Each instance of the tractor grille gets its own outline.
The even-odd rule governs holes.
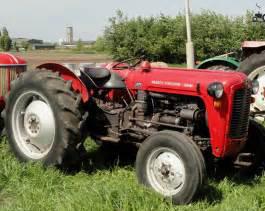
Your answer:
[[[250,108],[251,98],[250,100],[251,94],[251,90],[246,88],[247,89],[242,89],[235,91],[235,93],[233,101],[233,105],[231,121],[230,126],[230,138],[234,139],[238,139],[243,138],[247,135],[248,130],[249,118]]]
[[[21,72],[23,67],[0,67],[0,96],[4,96],[9,90],[9,83],[17,78],[17,72]]]

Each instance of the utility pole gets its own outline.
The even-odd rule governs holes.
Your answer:
[[[186,52],[187,68],[194,68],[195,64],[194,53],[194,46],[192,41],[191,30],[190,12],[190,5],[189,0],[185,0],[186,22],[187,35]]]

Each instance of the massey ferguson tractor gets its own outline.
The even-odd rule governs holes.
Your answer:
[[[133,143],[139,147],[136,160],[136,172],[139,182],[151,188],[165,197],[170,199],[176,204],[185,204],[191,202],[203,185],[206,177],[206,164],[204,155],[210,153],[212,159],[218,160],[229,159],[236,165],[247,167],[255,165],[264,160],[265,149],[264,142],[264,128],[252,120],[249,120],[250,106],[254,99],[251,95],[258,93],[258,84],[254,81],[249,80],[245,74],[237,72],[152,67],[148,61],[141,59],[136,62],[111,63],[103,67],[82,66],[82,68],[70,69],[63,65],[51,63],[43,64],[33,71],[21,71],[18,78],[11,83],[11,90],[5,98],[6,105],[3,114],[6,130],[11,150],[20,161],[42,161],[45,165],[64,166],[71,166],[80,161],[79,156],[83,148],[83,144],[89,135],[98,142]]]

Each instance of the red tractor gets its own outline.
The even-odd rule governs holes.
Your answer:
[[[3,113],[8,138],[11,149],[20,161],[42,161],[45,165],[70,166],[79,161],[79,157],[84,142],[88,136],[99,142],[133,143],[139,146],[136,161],[136,171],[139,182],[149,187],[178,204],[189,203],[203,185],[206,175],[206,167],[204,155],[210,152],[213,159],[231,159],[236,165],[249,166],[264,159],[264,129],[252,120],[249,121],[251,95],[258,92],[258,83],[248,80],[244,73],[188,69],[151,67],[149,62],[141,59],[133,64],[119,63],[113,63],[106,66],[97,68],[89,66],[78,69],[72,70],[62,65],[50,63],[39,66],[37,70],[24,72],[12,85],[11,90],[6,98],[6,106]]]

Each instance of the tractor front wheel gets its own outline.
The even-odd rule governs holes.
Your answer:
[[[81,136],[79,128],[82,119],[81,108],[81,97],[71,89],[71,83],[63,80],[57,73],[44,70],[37,70],[23,73],[12,85],[11,91],[6,99],[6,107],[3,114],[5,121],[6,130],[11,150],[20,161],[40,161],[47,165],[52,165],[65,168],[73,165],[79,160],[78,147],[81,143]]]
[[[192,200],[202,185],[205,178],[205,165],[203,156],[197,146],[186,136],[176,132],[165,131],[152,135],[143,142],[138,152],[136,162],[136,170],[138,179],[140,183],[146,185],[165,197],[170,198],[174,204],[187,204]]]

